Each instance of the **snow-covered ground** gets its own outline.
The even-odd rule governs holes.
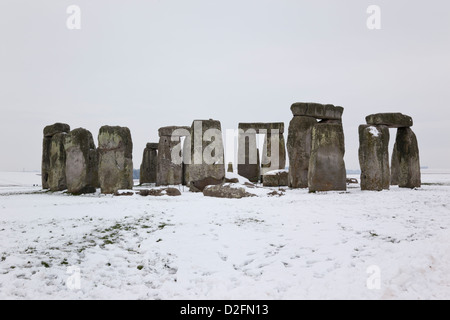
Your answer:
[[[102,195],[71,196],[61,193],[44,193],[40,191],[40,177],[35,173],[0,173],[0,299],[280,299],[402,299],[450,299],[450,174],[423,172],[424,186],[417,190],[407,190],[394,187],[388,192],[362,192],[355,185],[347,191],[310,194],[305,190],[287,190],[272,197],[266,194],[278,188],[258,190],[258,197],[239,199],[219,199],[191,193],[181,187],[182,195],[177,197],[106,196]],[[377,290],[378,274],[381,282]]]

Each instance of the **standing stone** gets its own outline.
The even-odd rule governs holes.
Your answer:
[[[288,131],[287,149],[289,157],[289,162],[288,185],[292,188],[308,188],[308,176],[312,139],[312,129],[317,124],[317,120],[313,117],[301,116],[294,116],[290,123]]]
[[[189,130],[189,135],[186,136],[183,143],[183,183],[181,184],[189,186],[189,166],[192,160],[191,151],[191,138],[190,127]]]
[[[264,176],[264,174],[270,171],[282,169],[285,169],[286,163],[286,147],[283,133],[278,132],[278,135],[276,132],[272,132],[272,130],[267,130],[265,137],[263,148],[262,158],[261,163],[261,175]]]
[[[188,127],[183,127],[171,126],[169,127],[164,127],[159,129],[159,134],[160,138],[158,146],[157,167],[156,185],[158,186],[175,185],[183,184],[183,161],[182,150],[181,137],[188,135],[190,128]],[[176,158],[172,157],[176,154]]]
[[[66,174],[66,152],[64,146],[65,139],[66,133],[56,133],[51,139],[49,153],[50,158],[50,162],[48,174],[48,186],[51,191],[61,191],[67,189]]]
[[[113,194],[122,189],[133,189],[133,170],[132,151],[133,147],[131,134],[129,129],[125,127],[113,126],[104,126],[100,128],[98,139],[99,144],[98,149],[99,162],[98,169],[100,187],[103,194]]]
[[[260,165],[258,159],[258,150],[256,146],[256,130],[250,129],[244,130],[240,128],[239,130],[238,145],[238,174],[246,178],[253,183],[258,182],[260,173]]]
[[[396,159],[392,161],[398,163],[398,176],[397,174],[399,188],[416,188],[421,187],[421,175],[418,143],[416,136],[410,128],[398,128],[394,150],[396,157]]]
[[[59,133],[66,133],[70,132],[70,126],[67,124],[59,123],[55,123],[55,124],[44,127],[43,134],[44,135],[43,142],[42,164],[41,168],[42,184],[43,189],[50,189],[49,182],[49,175],[51,166],[50,161],[50,150],[52,142],[52,137]],[[61,186],[61,190],[65,190],[64,183]],[[60,189],[59,187],[55,189]]]
[[[220,121],[211,120],[195,120],[192,125],[191,130],[191,150],[192,160],[189,166],[189,182],[190,190],[194,192],[202,192],[207,185],[214,185],[221,184],[225,178],[224,151],[221,127]]]
[[[395,145],[394,146],[394,147],[391,160],[391,185],[398,185],[399,183],[399,157],[397,149]]]
[[[359,139],[360,143],[359,152],[359,159],[361,170],[361,190],[367,190],[380,191],[384,189],[389,189],[390,183],[389,158],[389,127],[382,125],[377,126],[367,125],[361,125],[359,128]]]
[[[151,183],[156,183],[157,169],[157,157],[158,143],[147,143],[145,150],[144,148],[142,163],[140,169],[140,184]]]
[[[332,191],[330,190],[342,191],[346,191],[346,171],[344,159],[345,149],[344,134],[342,124],[334,123],[320,123],[315,125],[312,131],[312,148],[309,166],[308,185],[310,192],[323,191]]]
[[[97,152],[92,134],[88,130],[81,128],[72,131],[65,136],[66,164],[66,176],[68,192],[74,194],[95,193],[99,184],[98,179],[98,161]]]

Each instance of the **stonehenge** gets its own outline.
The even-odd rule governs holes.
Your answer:
[[[159,143],[147,143],[145,150],[144,148],[142,163],[140,167],[140,178],[139,180],[141,185],[149,183],[156,183],[157,169],[157,154]]]
[[[343,108],[329,104],[307,103],[295,103],[290,107],[293,117],[289,123],[287,143],[284,138],[284,122],[264,123],[238,123],[238,174],[254,182],[261,182],[266,187],[308,188],[310,192],[333,191],[346,191],[348,182],[344,158],[345,152],[345,140],[342,122]],[[74,195],[99,192],[106,194],[118,194],[119,190],[133,189],[133,144],[130,129],[118,126],[102,126],[99,131],[97,149],[92,135],[88,130],[81,128],[71,130],[68,124],[56,123],[45,127],[43,131],[42,167],[42,188],[52,191],[65,191]],[[139,180],[141,185],[154,183],[158,186],[187,185],[191,192],[224,192],[223,185],[231,182],[238,183],[239,179],[226,179],[224,147],[220,120],[193,120],[191,126],[169,126],[158,128],[159,142],[146,144],[143,154]],[[359,146],[358,155],[361,171],[361,190],[381,191],[389,189],[391,185],[397,185],[401,188],[416,188],[421,186],[420,158],[417,138],[412,129],[413,121],[411,117],[400,113],[379,113],[366,116],[366,123],[359,126]],[[397,130],[395,143],[391,160],[389,154],[390,131],[393,127]],[[261,160],[257,143],[258,134],[264,135]],[[233,162],[227,163],[227,172],[233,173]],[[290,168],[286,169],[286,149]]]
[[[344,160],[345,148],[344,136],[342,122],[343,108],[329,104],[308,103],[298,102],[291,105],[291,110],[293,117],[289,125],[287,147],[290,161],[288,177],[288,186],[292,188],[304,188],[308,187],[310,192],[335,190],[338,191],[346,190],[346,169]]]
[[[133,189],[133,170],[132,151],[133,147],[130,129],[125,127],[113,126],[104,126],[100,128],[98,139],[98,169],[99,183],[102,193],[107,194],[113,194],[122,189]]]
[[[284,169],[286,164],[286,149],[284,137],[284,123],[239,123],[238,144],[238,174],[248,179],[252,182],[258,182],[267,172],[275,170]],[[257,134],[264,134],[263,152],[260,162],[259,158],[259,151],[257,147]]]
[[[380,191],[384,189],[389,189],[390,185],[397,185],[401,188],[416,188],[421,186],[420,161],[417,139],[411,128],[413,125],[413,121],[411,117],[400,113],[380,113],[370,115],[366,117],[366,121],[367,125],[360,125],[359,130],[360,145],[359,152],[359,158],[361,170],[361,190],[367,190]],[[389,169],[389,128],[397,129],[396,139],[391,161],[391,169]]]

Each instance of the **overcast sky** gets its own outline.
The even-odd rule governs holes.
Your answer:
[[[170,125],[191,125],[192,120],[213,118],[221,121],[223,129],[236,129],[239,122],[285,122],[287,128],[291,117],[290,104],[303,101],[335,104],[345,107],[343,120],[346,137],[346,163],[348,169],[358,169],[358,125],[364,123],[366,114],[382,112],[401,112],[412,116],[415,123],[413,128],[418,137],[422,166],[450,169],[450,4],[448,0],[389,1],[337,0],[160,0],[156,1],[78,0],[1,0],[0,5],[0,144],[1,148],[0,171],[40,170],[42,149],[42,130],[46,125],[58,122],[69,123],[72,129],[82,127],[89,129],[97,140],[98,130],[104,124],[128,126],[132,133],[134,145],[134,168],[139,167],[146,142],[158,142],[158,127]],[[81,8],[81,30],[68,30],[66,8],[73,3]],[[373,4],[381,7],[381,30],[368,30],[366,23],[368,6]],[[395,140],[395,131],[391,130],[391,140]]]

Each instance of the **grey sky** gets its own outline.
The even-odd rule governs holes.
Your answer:
[[[54,122],[66,122],[73,128],[82,127],[90,129],[96,139],[100,127],[105,124],[129,126],[133,136],[135,169],[139,167],[145,143],[158,141],[157,128],[168,125],[190,125],[194,119],[216,119],[221,121],[223,129],[236,129],[238,122],[285,122],[287,127],[291,118],[290,105],[298,100],[343,105],[347,152],[346,161],[348,169],[359,169],[357,153],[358,145],[357,126],[363,123],[366,115],[379,112],[403,112],[413,117],[421,151],[421,165],[450,169],[450,108],[450,2],[446,0],[409,1],[319,0],[270,0],[162,0],[156,1],[64,0],[1,0],[0,5],[0,144],[3,150],[0,159],[0,170],[38,170],[40,166],[43,127]],[[82,8],[81,30],[67,30],[66,25],[66,7],[74,3]],[[366,8],[373,3],[381,7],[382,30],[368,30]],[[395,139],[395,131],[391,131],[391,140]]]

